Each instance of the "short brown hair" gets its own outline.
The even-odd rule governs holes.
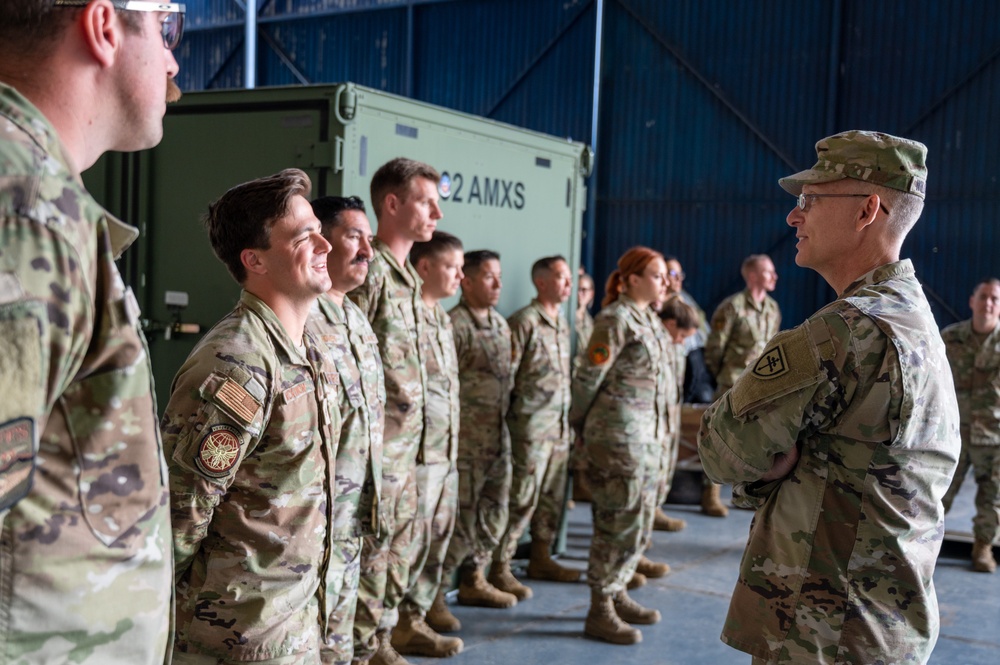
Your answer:
[[[344,222],[341,216],[344,211],[353,210],[365,213],[365,204],[358,196],[343,197],[337,196],[325,196],[312,200],[311,205],[313,212],[320,221],[322,228],[322,234],[329,240],[330,232]]]
[[[68,5],[56,6],[53,0],[3,0],[0,4],[0,53],[36,59],[45,57],[62,37],[65,31],[76,19],[83,8],[90,3],[84,2],[78,6]],[[127,29],[134,34],[142,32],[142,22],[140,12],[122,10],[117,7],[118,3],[114,3],[116,7],[116,12]]]
[[[388,194],[395,194],[401,197],[412,180],[419,177],[438,183],[440,179],[439,173],[431,166],[425,163],[401,157],[397,157],[383,165],[373,175],[370,187],[370,196],[373,209],[377,219],[381,214],[383,201]]]
[[[562,255],[554,255],[541,258],[534,262],[531,269],[531,276],[532,280],[538,279],[542,274],[543,272],[553,270],[556,263],[561,262],[568,264],[568,261]]]
[[[273,175],[243,183],[232,188],[210,206],[204,221],[214,253],[225,266],[236,281],[242,285],[246,279],[246,270],[241,261],[241,252],[245,249],[268,249],[270,245],[270,232],[275,223],[287,214],[291,199],[298,194],[307,198],[311,190],[311,182],[307,174],[300,169],[290,168]]]
[[[678,328],[682,330],[688,330],[697,329],[700,323],[697,313],[693,307],[687,303],[678,295],[674,295],[667,299],[662,306],[658,313],[659,318],[663,321],[675,321]]]
[[[412,265],[416,266],[422,258],[436,258],[446,251],[452,251],[456,250],[464,252],[463,244],[459,238],[447,232],[435,230],[432,235],[429,241],[414,243],[410,251],[409,257]]]

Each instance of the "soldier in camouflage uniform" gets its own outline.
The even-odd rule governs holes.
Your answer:
[[[458,602],[468,605],[503,608],[515,606],[517,597],[497,589],[485,579],[484,571],[507,526],[511,477],[511,445],[506,416],[509,407],[511,380],[511,339],[508,324],[495,310],[502,284],[499,255],[489,250],[466,252],[461,302],[450,311],[459,363],[460,397],[460,433],[457,466],[459,474],[458,517],[444,566],[444,580],[459,570]],[[440,594],[426,620],[438,631],[459,630],[460,622],[448,611]]]
[[[765,255],[751,255],[743,261],[741,273],[746,283],[746,289],[727,298],[716,308],[711,320],[711,330],[705,345],[705,361],[717,384],[716,398],[728,390],[750,362],[759,357],[766,344],[779,330],[781,319],[780,310],[776,301],[768,295],[776,286],[777,274],[769,257]]]
[[[642,640],[641,632],[628,624],[653,624],[661,619],[658,611],[642,607],[628,596],[626,586],[642,555],[658,497],[661,459],[669,426],[667,410],[670,376],[668,360],[670,341],[650,305],[665,298],[666,268],[662,255],[645,247],[634,247],[623,255],[608,280],[602,311],[597,315],[585,362],[573,377],[570,422],[582,435],[587,462],[587,480],[591,489],[594,530],[586,578],[591,588],[591,603],[585,624],[586,634],[615,644],[633,644]]]
[[[945,328],[942,333],[956,388],[961,418],[962,453],[952,484],[943,500],[945,510],[949,510],[969,468],[973,466],[977,490],[975,501],[976,513],[973,520],[974,546],[972,556],[974,571],[994,573],[997,565],[992,553],[992,545],[1000,531],[1000,324],[1000,281],[994,278],[979,283],[970,298],[973,318]]]
[[[355,661],[371,660],[376,664],[406,662],[391,646],[391,633],[398,620],[398,607],[409,585],[409,569],[416,556],[412,537],[418,501],[415,472],[416,465],[424,460],[424,435],[426,378],[424,358],[419,343],[423,322],[423,304],[420,294],[420,279],[407,256],[414,242],[429,240],[442,214],[438,204],[437,184],[440,176],[430,165],[399,157],[377,169],[370,186],[372,203],[379,225],[373,244],[374,255],[364,284],[348,294],[366,315],[378,339],[385,377],[386,393],[381,509],[386,527],[380,534],[364,538],[358,606],[355,624]]]
[[[593,329],[594,319],[590,313],[589,308],[593,301],[595,292],[593,278],[580,267],[577,285],[577,307],[574,318],[573,341],[573,351],[574,357],[572,370],[574,374],[577,367],[585,361],[586,357],[587,344]],[[572,488],[571,495],[573,500],[584,501],[591,501],[591,496],[584,479],[585,467],[585,460],[582,451],[582,445],[577,445],[575,439],[570,451],[570,474],[572,478]]]
[[[213,250],[243,289],[238,305],[205,335],[176,374],[161,424],[169,464],[175,565],[178,594],[174,664],[209,664],[251,661],[275,664],[319,662],[327,624],[340,588],[343,568],[335,565],[332,522],[335,500],[333,471],[340,431],[337,372],[319,343],[304,327],[317,297],[331,288],[326,259],[330,248],[306,197],[311,187],[305,172],[291,169],[234,187],[209,207],[206,224]]]
[[[798,238],[796,264],[816,270],[840,296],[792,330],[779,334],[726,394],[706,411],[699,437],[702,463],[713,480],[734,483],[734,501],[757,509],[722,637],[725,643],[753,655],[753,663],[926,663],[937,639],[940,621],[932,576],[944,532],[942,500],[956,466],[960,445],[958,407],[942,341],[910,260],[899,260],[900,245],[922,210],[926,179],[925,145],[880,133],[849,131],[819,141],[815,167],[779,181],[799,202],[786,218]]]
[[[559,255],[536,260],[530,272],[538,297],[508,319],[512,341],[512,394],[507,420],[511,436],[513,472],[509,506],[509,523],[494,556],[489,578],[490,583],[522,600],[531,597],[533,591],[512,576],[510,565],[520,538],[530,524],[531,534],[531,552],[526,574],[533,579],[572,582],[579,579],[580,572],[560,566],[551,557],[552,546],[558,532],[565,496],[571,431],[568,422],[570,403],[570,340],[569,327],[559,308],[571,294],[572,278],[568,263]]]
[[[460,638],[442,636],[426,623],[425,618],[441,588],[443,565],[454,528],[457,506],[458,474],[456,465],[459,427],[459,390],[458,363],[451,322],[439,301],[455,295],[463,275],[464,256],[462,243],[456,236],[436,230],[429,242],[415,243],[410,253],[410,259],[422,280],[421,295],[424,303],[421,345],[427,376],[426,409],[423,459],[416,467],[418,507],[414,528],[415,558],[410,571],[410,586],[400,607],[400,622],[392,634],[392,645],[399,653],[437,657],[448,657],[459,653],[464,645]]]
[[[360,573],[361,538],[381,532],[378,509],[381,492],[382,434],[384,417],[385,389],[377,339],[368,321],[358,307],[344,297],[347,292],[363,284],[373,252],[370,243],[372,232],[361,199],[328,196],[313,200],[312,207],[332,248],[326,260],[332,285],[330,291],[319,298],[308,322],[308,329],[327,351],[340,383],[338,405],[341,422],[341,432],[334,462],[336,496],[333,505],[331,567],[340,571],[339,588],[331,588],[331,610],[321,653],[324,664],[349,665],[353,656],[353,630]]]
[[[746,283],[746,289],[725,299],[716,309],[711,321],[711,329],[704,351],[705,365],[716,381],[716,399],[728,390],[750,362],[759,357],[766,344],[779,330],[781,317],[777,302],[766,293],[773,292],[776,285],[777,275],[772,262],[766,255],[751,255],[745,259],[741,267],[741,273]],[[725,517],[729,511],[720,501],[720,487],[705,476],[701,503],[704,512],[712,516]]]
[[[71,8],[40,0],[6,0],[0,4],[0,611],[0,663],[81,663],[137,665],[161,664],[168,649],[173,596],[167,479],[152,388],[152,377],[136,301],[119,274],[114,261],[139,234],[101,208],[85,189],[79,175],[108,150],[143,150],[159,143],[166,100],[180,97],[173,79],[179,69],[170,50],[180,37],[178,14],[162,11],[110,11],[106,2]],[[116,49],[104,51],[99,39],[115,39]],[[121,86],[127,71],[131,87]],[[121,102],[128,95],[128,113]]]

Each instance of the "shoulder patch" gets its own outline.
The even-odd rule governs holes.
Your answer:
[[[218,478],[226,476],[239,460],[241,432],[235,427],[225,424],[217,424],[211,426],[200,442],[198,449],[198,455],[195,461],[197,467],[205,475],[212,478]]]
[[[787,362],[783,344],[779,343],[774,346],[766,350],[754,366],[752,373],[758,378],[762,380],[769,380],[778,378],[791,370],[788,362]]]
[[[821,365],[820,354],[816,344],[805,325],[775,336],[758,360],[739,377],[730,392],[730,402],[734,415],[738,417],[752,409],[800,389],[819,382],[825,375]]]
[[[610,358],[610,349],[605,343],[594,343],[588,350],[588,356],[591,363],[592,364],[597,366],[605,364]]]

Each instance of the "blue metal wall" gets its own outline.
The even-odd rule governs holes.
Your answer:
[[[833,296],[819,276],[794,266],[794,234],[783,221],[792,201],[775,183],[778,177],[813,164],[816,139],[847,128],[876,129],[916,138],[930,146],[928,204],[903,253],[913,258],[942,325],[967,315],[967,295],[978,277],[999,272],[995,213],[999,197],[995,159],[1000,139],[994,120],[1000,111],[1000,4],[991,0],[880,2],[861,0],[670,0],[259,0],[258,85],[350,81],[576,140],[591,142],[595,39],[599,20],[604,20],[596,173],[589,186],[596,192],[593,270],[601,282],[623,250],[640,242],[679,256],[689,276],[687,286],[707,310],[741,286],[738,264],[749,252],[771,253],[781,276],[776,294],[788,325],[794,325]],[[241,86],[243,81],[243,13],[232,0],[188,2],[190,30],[178,53],[184,90]]]

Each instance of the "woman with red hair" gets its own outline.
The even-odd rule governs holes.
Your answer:
[[[591,589],[591,605],[585,623],[585,634],[616,644],[631,644],[641,641],[641,632],[629,624],[654,624],[661,618],[658,610],[642,607],[627,595],[626,586],[640,562],[646,535],[651,529],[659,482],[659,460],[668,431],[667,402],[671,372],[668,360],[671,342],[651,306],[666,299],[667,272],[663,255],[646,247],[633,247],[618,260],[618,267],[608,279],[602,311],[597,315],[586,353],[573,379],[571,424],[582,434],[587,465],[586,479],[591,489],[594,532],[590,550],[587,578]],[[645,561],[665,574],[667,566]]]

